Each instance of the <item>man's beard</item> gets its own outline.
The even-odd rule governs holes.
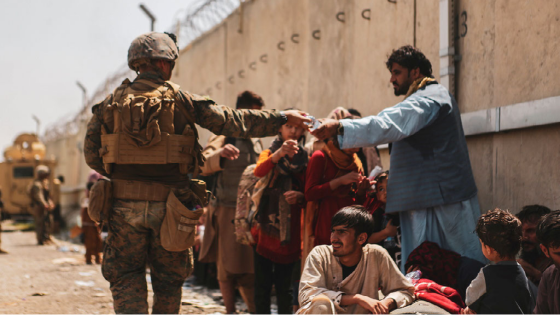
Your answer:
[[[530,244],[534,244],[535,246],[533,250],[528,251],[522,250],[520,258],[521,258],[526,261],[531,265],[535,265],[536,262],[538,258],[544,254],[540,248],[540,246],[531,242],[526,241],[522,241],[522,245],[523,243]]]
[[[401,85],[397,85],[397,87],[396,89],[394,85],[394,92],[395,96],[397,96],[406,95],[412,83],[410,78],[410,74],[409,72],[408,79],[408,80]]]
[[[410,86],[409,84],[405,86],[398,86],[396,89],[394,86],[394,92],[395,96],[407,95],[406,94]]]

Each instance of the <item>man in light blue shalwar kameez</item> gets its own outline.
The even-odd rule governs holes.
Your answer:
[[[381,111],[378,115],[352,120],[335,120],[325,119],[320,127],[311,133],[321,140],[337,135],[339,146],[343,149],[391,143],[391,175],[388,180],[386,213],[399,213],[401,225],[402,267],[404,273],[404,266],[409,254],[424,241],[432,241],[447,249],[482,262],[486,261],[481,251],[479,240],[474,232],[476,223],[480,213],[476,187],[473,176],[459,111],[456,101],[446,88],[433,80],[431,62],[418,50],[408,45],[394,51],[387,62],[396,96],[405,95],[405,99],[394,106]]]

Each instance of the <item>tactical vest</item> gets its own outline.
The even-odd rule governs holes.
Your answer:
[[[176,98],[180,86],[168,81],[160,84],[144,79],[137,79],[133,84],[127,79],[114,91],[110,102],[106,106],[104,116],[112,116],[113,124],[113,130],[107,130],[105,125],[102,129],[100,156],[103,160],[104,166],[107,173],[111,174],[113,164],[179,164],[181,174],[193,173],[195,178],[198,174],[204,159],[201,153],[202,149],[198,141],[198,134],[192,118],[184,106],[176,105]],[[179,110],[186,118],[188,122],[180,135],[175,133],[174,119],[175,109]],[[132,86],[142,86],[148,86],[148,89],[137,90]]]
[[[446,88],[439,84],[430,84],[410,96],[405,101],[413,102],[418,98],[428,98],[438,103],[439,113],[436,120],[413,135],[393,143],[390,162],[391,173],[388,181],[386,213],[421,209],[460,202],[470,199],[477,194],[477,190],[472,171],[458,106],[455,100]]]

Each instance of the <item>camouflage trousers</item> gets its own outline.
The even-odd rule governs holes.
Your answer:
[[[180,252],[170,252],[161,247],[160,236],[160,228],[166,211],[164,202],[115,200],[109,223],[109,231],[104,250],[102,269],[104,279],[109,280],[114,302],[114,309],[116,313],[127,313],[148,314],[146,266],[150,266],[152,286],[154,294],[153,314],[176,314],[180,311],[182,291],[182,286],[185,280],[192,272],[193,258],[191,249]]]
[[[33,212],[35,228],[37,243],[41,245],[43,245],[46,240],[49,239],[48,231],[47,227],[47,223],[45,215],[45,208],[41,206],[37,205],[34,208]]]

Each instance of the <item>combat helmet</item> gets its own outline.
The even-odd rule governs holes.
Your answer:
[[[137,71],[140,64],[148,61],[151,59],[160,59],[174,61],[178,58],[178,48],[176,42],[176,38],[174,34],[153,32],[149,32],[139,36],[133,40],[128,51],[128,67],[134,71]]]
[[[38,178],[44,176],[48,174],[50,174],[50,168],[44,165],[38,165],[35,169],[36,175]]]

